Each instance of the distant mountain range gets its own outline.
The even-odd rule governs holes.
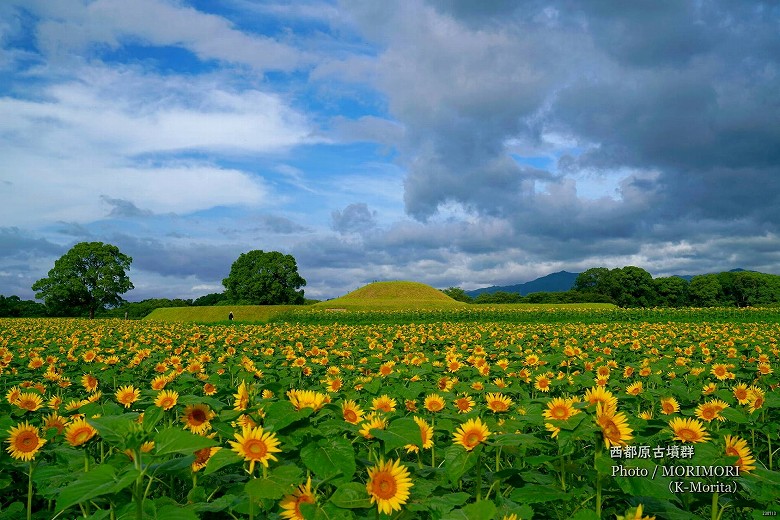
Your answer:
[[[563,292],[571,290],[577,277],[581,273],[575,273],[564,271],[558,271],[527,282],[513,285],[503,286],[495,286],[485,287],[466,292],[470,297],[474,298],[483,293],[490,294],[500,292],[518,293],[524,296],[536,292]],[[676,275],[689,281],[696,275]],[[744,269],[739,268],[728,271],[730,272],[737,272],[744,271]]]
[[[483,293],[491,294],[498,292],[503,292],[518,293],[524,296],[531,293],[538,292],[564,292],[571,289],[576,279],[580,273],[573,273],[565,271],[560,271],[536,279],[531,281],[519,284],[506,286],[493,286],[481,288],[465,292],[473,298]]]

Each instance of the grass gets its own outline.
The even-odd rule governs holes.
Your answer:
[[[228,313],[233,312],[235,322],[267,322],[277,315],[305,307],[289,305],[237,305],[233,306],[203,306],[158,308],[142,319],[152,321],[181,322],[194,322],[205,323],[228,322]]]
[[[506,304],[473,304],[477,308],[491,309],[492,308],[504,310],[510,309],[525,310],[577,310],[588,309],[592,310],[617,309],[618,307],[611,303],[522,303],[510,303]]]

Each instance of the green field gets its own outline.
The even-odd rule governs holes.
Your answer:
[[[227,321],[228,313],[233,312],[235,322],[263,322],[280,321],[303,322],[366,322],[371,320],[386,321],[428,321],[441,319],[441,312],[451,316],[463,315],[472,318],[476,312],[479,316],[515,314],[519,316],[529,313],[548,313],[552,311],[571,311],[579,314],[584,311],[614,309],[615,305],[600,303],[561,304],[506,304],[472,305],[454,300],[435,288],[418,282],[394,281],[390,282],[374,282],[338,298],[307,306],[279,305],[248,305],[158,308],[143,319],[154,321],[215,323]]]
[[[300,306],[284,305],[275,306],[265,305],[237,305],[233,306],[203,306],[158,308],[143,318],[144,320],[174,322],[196,322],[205,323],[228,322],[228,313],[233,312],[235,321],[246,322],[265,322],[282,313],[301,308]]]

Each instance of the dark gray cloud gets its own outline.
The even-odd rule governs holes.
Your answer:
[[[371,211],[366,203],[354,203],[348,205],[342,210],[334,210],[331,214],[332,221],[331,228],[340,233],[356,233],[365,232],[377,226],[376,211]]]
[[[171,277],[181,277],[194,276],[205,281],[220,281],[229,274],[231,265],[243,251],[240,246],[226,247],[222,244],[216,245],[188,242],[169,242],[150,237],[143,238],[126,235],[115,235],[110,242],[118,246],[122,252],[133,258],[132,267],[151,273]]]
[[[254,231],[267,232],[281,234],[289,234],[306,233],[310,232],[310,229],[295,222],[285,217],[274,215],[262,215],[257,218],[258,224]]]
[[[703,244],[728,235],[735,227],[755,238],[780,231],[780,42],[780,7],[776,2],[711,0],[699,2],[639,1],[467,2],[463,0],[433,0],[405,3],[403,8],[382,4],[348,3],[364,36],[382,46],[374,82],[387,95],[389,111],[406,128],[398,159],[407,169],[404,198],[408,214],[425,222],[447,204],[455,203],[479,218],[499,218],[512,227],[501,244],[518,245],[535,257],[571,261],[608,254],[618,257],[640,253],[646,245],[685,240],[688,235]],[[611,198],[586,198],[580,193],[585,175],[615,175],[617,193]],[[514,160],[509,152],[525,155],[564,150],[550,169],[531,168]],[[452,246],[473,253],[466,233],[452,235]]]
[[[32,257],[53,255],[54,254],[65,254],[66,248],[42,238],[38,238],[31,235],[29,231],[22,230],[16,227],[0,227],[0,258],[9,258],[24,259]]]
[[[145,217],[154,215],[151,211],[138,208],[133,202],[123,199],[109,197],[103,194],[100,199],[111,206],[111,209],[107,216],[110,218],[122,218]]]

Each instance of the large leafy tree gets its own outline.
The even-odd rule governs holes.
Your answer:
[[[126,272],[130,266],[132,258],[120,252],[116,246],[99,242],[83,242],[77,244],[55,262],[47,277],[36,281],[32,286],[37,298],[44,300],[47,307],[56,313],[89,312],[89,318],[93,318],[96,310],[118,305],[125,301],[119,296],[134,288]]]
[[[226,289],[225,293],[228,300],[239,303],[264,305],[287,304],[304,304],[304,291],[300,288],[306,285],[306,281],[299,275],[295,258],[275,251],[267,252],[260,250],[254,250],[243,254],[232,264],[229,276],[223,280],[223,284]]]

